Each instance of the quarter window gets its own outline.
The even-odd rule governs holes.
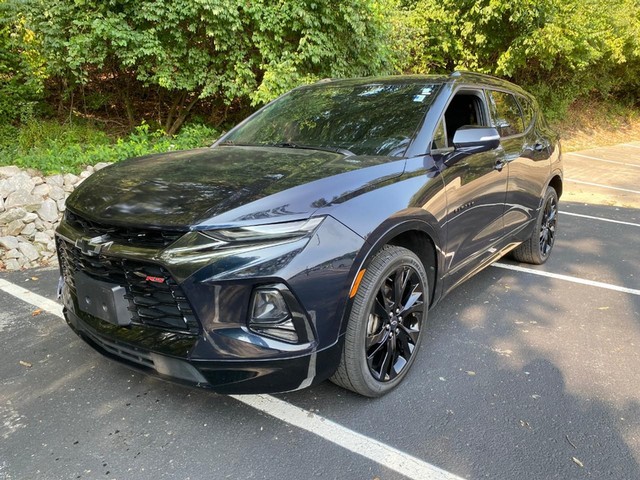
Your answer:
[[[508,93],[496,91],[490,91],[488,96],[492,115],[492,124],[498,131],[501,137],[506,137],[519,134],[524,131],[524,124],[520,108],[514,96]]]

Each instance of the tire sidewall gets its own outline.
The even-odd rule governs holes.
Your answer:
[[[414,363],[424,336],[423,332],[427,318],[429,288],[425,268],[417,256],[409,250],[399,247],[394,248],[401,248],[402,252],[396,253],[390,253],[385,248],[375,256],[365,274],[357,294],[350,316],[348,334],[355,334],[354,345],[356,350],[360,356],[358,378],[371,392],[373,396],[380,396],[395,388],[405,377]],[[366,338],[368,319],[378,290],[388,275],[402,265],[407,265],[415,269],[419,276],[423,286],[424,296],[424,308],[420,325],[420,331],[413,351],[406,366],[402,370],[394,379],[386,382],[381,382],[375,379],[369,370],[366,358]],[[387,262],[381,270],[371,271],[379,261]]]

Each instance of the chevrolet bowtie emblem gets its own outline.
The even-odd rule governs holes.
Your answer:
[[[88,256],[96,256],[100,254],[104,248],[106,248],[112,245],[114,241],[110,241],[108,235],[104,235],[91,238],[87,238],[83,237],[76,240],[75,245],[82,253]]]

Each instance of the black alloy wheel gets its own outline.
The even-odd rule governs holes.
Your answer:
[[[515,260],[522,262],[533,264],[543,264],[549,257],[555,242],[558,217],[558,197],[556,191],[551,187],[547,187],[539,212],[538,217],[535,222],[530,237],[510,253]]]
[[[554,244],[555,238],[555,233],[557,222],[558,205],[557,200],[554,196],[548,196],[544,207],[540,231],[540,236],[539,240],[540,244],[540,256],[546,259],[549,255]]]
[[[387,276],[377,292],[374,303],[368,317],[365,351],[369,370],[376,380],[384,382],[392,380],[407,366],[415,349],[421,328],[424,297],[424,287],[416,270],[408,265],[402,265]]]
[[[404,248],[395,246],[385,246],[370,262],[354,300],[347,330],[341,363],[331,380],[336,384],[369,397],[381,396],[399,384],[406,375],[415,358],[422,337],[421,333],[427,316],[428,300],[428,283],[424,266],[414,253]]]

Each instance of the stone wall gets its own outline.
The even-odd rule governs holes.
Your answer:
[[[65,200],[75,187],[95,171],[108,165],[106,162],[95,166],[89,166],[78,175],[71,174],[43,176],[34,170],[25,170],[12,166],[0,167],[0,270],[15,270],[40,266],[55,265],[57,261],[55,249],[54,231],[65,209]]]

